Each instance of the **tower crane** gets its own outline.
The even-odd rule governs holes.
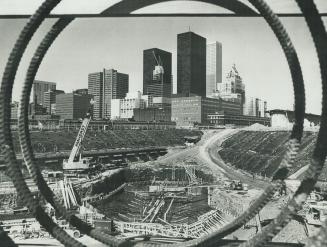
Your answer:
[[[154,57],[157,64],[155,67],[154,71],[153,72],[153,76],[154,78],[163,74],[164,74],[164,70],[162,62],[160,57],[158,54],[158,59],[154,51],[152,51]]]
[[[91,119],[91,109],[95,101],[91,100],[90,105],[86,114],[86,115],[83,120],[79,131],[68,159],[63,160],[63,170],[66,171],[82,171],[86,170],[90,168],[90,162],[91,158],[82,158],[80,152],[81,144],[85,136],[89,123]],[[79,154],[79,157],[77,161],[75,161],[75,157]]]

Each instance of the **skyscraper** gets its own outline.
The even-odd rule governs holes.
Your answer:
[[[92,73],[88,75],[88,93],[92,95],[95,102],[93,108],[93,118],[95,119],[110,118],[111,106],[111,99],[120,99],[125,97],[127,92],[128,92],[129,78],[128,74],[120,73],[113,69],[103,69],[103,71],[101,72]]]
[[[207,97],[211,97],[213,93],[217,90],[217,84],[222,83],[222,44],[216,41],[215,43],[209,44],[207,45],[206,64],[206,93]]]
[[[88,76],[88,90],[89,94],[93,96],[94,103],[93,106],[93,118],[96,119],[101,119],[102,117],[102,113],[103,93],[103,72],[96,72],[94,73],[90,73]]]
[[[172,89],[172,53],[156,48],[151,48],[153,49],[148,49],[143,51],[143,94],[150,95],[154,97],[171,97]]]
[[[106,70],[108,69],[104,69],[103,73],[104,77],[103,84],[103,113],[102,118],[110,118],[111,116],[111,99],[121,99],[125,97],[128,91],[129,85],[129,76],[130,75],[117,72],[117,70],[112,69]]]
[[[33,102],[37,104],[42,105],[44,108],[44,93],[49,91],[49,90],[53,91],[56,90],[56,83],[52,82],[45,81],[35,80],[33,84],[33,90],[32,88],[33,94]]]
[[[192,32],[185,32],[177,35],[177,93],[182,96],[197,95],[205,97],[206,95],[206,39]]]

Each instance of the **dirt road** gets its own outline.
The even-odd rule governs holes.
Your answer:
[[[250,187],[255,188],[259,188],[263,189],[267,186],[269,182],[258,178],[244,171],[230,166],[223,161],[218,152],[221,148],[221,144],[228,138],[232,135],[239,131],[238,129],[226,129],[212,136],[204,145],[200,147],[200,154],[203,159],[205,159],[210,166],[213,164],[221,170],[223,170],[226,175],[229,179],[242,181],[243,183],[247,183]]]
[[[219,155],[218,151],[223,141],[230,137],[232,135],[240,130],[234,129],[224,129],[222,130],[210,130],[206,131],[200,141],[196,145],[180,150],[174,151],[160,158],[159,158],[158,162],[163,163],[169,165],[169,164],[174,165],[183,164],[191,162],[198,164],[199,168],[209,169],[216,178],[223,181],[228,179],[231,180],[240,180],[248,185],[253,188],[258,188],[263,189],[267,184],[267,182],[261,180],[255,179],[249,174],[243,171],[236,169],[225,164]]]

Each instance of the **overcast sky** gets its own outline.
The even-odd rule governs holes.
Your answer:
[[[205,18],[193,17],[157,18],[143,17],[141,18],[85,18],[74,20],[58,38],[50,49],[42,63],[37,75],[37,79],[57,82],[57,88],[70,92],[74,89],[87,87],[87,79],[88,73],[99,71],[105,68],[113,68],[130,75],[130,91],[142,90],[143,50],[155,47],[166,50],[172,53],[173,76],[176,90],[177,73],[176,75],[177,34],[188,31],[189,27],[194,32],[206,38],[208,43],[218,41],[222,43],[223,51],[223,80],[234,62],[246,86],[246,95],[261,98],[268,101],[268,108],[292,109],[293,101],[293,96],[290,73],[284,56],[277,40],[262,18],[216,17]],[[314,48],[308,30],[302,17],[282,18],[281,19],[289,33],[298,53],[303,71],[306,86],[307,100],[307,112],[319,114],[321,110],[321,85],[318,64]],[[1,76],[13,43],[27,20],[23,19],[0,19],[0,70]],[[48,19],[41,27],[33,39],[24,56],[16,78],[13,96],[16,101],[20,98],[20,88],[24,79],[27,66],[38,43],[48,29],[56,20]],[[207,5],[193,3],[191,8],[196,9],[201,7],[203,11],[209,10]],[[167,4],[167,11],[174,6]]]

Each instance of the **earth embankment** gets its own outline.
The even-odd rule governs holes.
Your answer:
[[[117,130],[95,131],[88,130],[83,141],[83,149],[86,150],[109,149],[122,148],[133,148],[155,146],[169,146],[184,145],[185,141],[184,136],[202,136],[202,132],[197,130],[175,129],[168,129],[166,130]],[[57,130],[53,131],[35,131],[31,132],[31,137],[33,149],[37,153],[53,152],[71,150],[77,136],[78,130]],[[13,132],[14,145],[16,153],[20,153],[19,140],[17,132]]]
[[[222,143],[219,149],[219,154],[224,161],[226,163],[235,168],[254,174],[259,174],[267,177],[271,177],[278,167],[282,158],[286,151],[286,144],[290,135],[290,131],[246,131],[240,130],[232,135]],[[318,133],[306,131],[303,136],[299,151],[293,166],[290,170],[290,174],[309,164],[313,151],[317,136]],[[321,173],[320,179],[325,180],[327,179],[327,175],[325,171]]]

